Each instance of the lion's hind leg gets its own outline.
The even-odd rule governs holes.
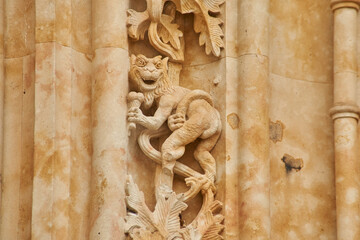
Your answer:
[[[215,181],[216,169],[216,162],[214,158],[211,154],[210,152],[216,144],[218,140],[221,133],[221,131],[219,130],[216,132],[210,137],[206,139],[201,140],[195,150],[194,155],[195,159],[197,160],[204,171],[205,172],[205,176],[207,177],[213,182]]]
[[[162,173],[160,178],[161,184],[165,184],[171,188],[172,188],[173,169],[177,160],[182,157],[185,151],[185,146],[194,141],[204,132],[205,128],[204,124],[202,123],[201,118],[192,118],[186,121],[182,127],[176,130],[166,139],[161,148],[162,158]]]

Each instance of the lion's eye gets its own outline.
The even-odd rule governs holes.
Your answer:
[[[137,59],[137,60],[136,64],[141,67],[145,66],[146,64],[145,60],[141,59]]]
[[[162,61],[161,63],[160,61],[156,63],[155,66],[155,67],[159,69],[160,68],[162,67]]]

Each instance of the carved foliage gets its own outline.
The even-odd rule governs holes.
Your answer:
[[[189,13],[194,13],[194,28],[195,32],[200,33],[199,40],[200,47],[205,44],[205,48],[206,54],[210,54],[211,52],[216,56],[220,56],[220,50],[224,47],[224,43],[222,39],[224,35],[222,30],[220,26],[223,22],[220,18],[211,16],[208,12],[216,13],[220,13],[220,7],[226,0],[175,0],[176,4],[180,7],[180,11],[182,14]]]
[[[194,28],[195,32],[200,33],[199,40],[200,47],[205,45],[206,54],[212,53],[216,56],[220,56],[220,52],[224,45],[222,38],[224,35],[221,28],[222,20],[212,15],[220,12],[220,6],[226,0],[171,0],[171,2],[164,0],[147,0],[147,9],[143,12],[138,12],[132,9],[128,10],[128,35],[135,40],[144,39],[147,30],[149,39],[153,47],[162,53],[168,56],[174,61],[184,61],[184,47],[183,34],[179,29],[179,25],[174,23],[176,10],[183,14],[194,13]]]
[[[181,234],[179,214],[187,208],[187,205],[173,193],[167,198],[163,197],[163,196],[158,199],[154,212],[151,212],[146,205],[143,193],[139,191],[138,187],[133,181],[131,177],[129,177],[127,187],[128,195],[126,199],[128,208],[133,212],[128,212],[128,216],[126,218],[126,230],[132,239],[152,239],[173,239],[177,238],[181,239],[182,235]]]
[[[222,205],[219,201],[213,201],[208,207],[203,209],[192,223],[186,227],[182,227],[181,228],[179,214],[187,208],[187,205],[183,202],[182,195],[176,195],[174,191],[167,197],[161,196],[157,201],[154,212],[151,212],[146,205],[143,193],[138,188],[129,175],[127,185],[127,194],[126,201],[128,209],[128,213],[125,219],[126,223],[125,231],[129,235],[130,239],[137,240],[219,240],[224,238],[219,234],[223,229],[224,227],[222,223],[224,219],[223,215],[219,214],[214,214],[213,212],[221,209]]]

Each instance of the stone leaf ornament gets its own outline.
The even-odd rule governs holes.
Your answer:
[[[183,34],[179,29],[179,25],[175,23],[176,11],[183,14],[194,13],[194,31],[199,34],[199,42],[200,46],[205,45],[205,51],[208,55],[211,53],[219,58],[221,50],[224,46],[223,37],[224,35],[221,26],[223,22],[221,19],[213,15],[220,12],[220,7],[226,0],[147,0],[147,9],[143,12],[138,12],[132,9],[128,10],[128,18],[127,22],[128,28],[128,33],[130,37],[136,40],[143,40],[147,31],[150,43],[157,50],[161,53],[171,58],[172,60],[182,62],[184,59],[184,45]]]
[[[144,196],[130,176],[127,183],[127,191],[128,195],[126,199],[127,206],[130,210],[126,218],[126,230],[130,237],[135,240],[154,239],[181,239],[182,235],[180,229],[180,221],[179,214],[187,208],[187,205],[180,199],[176,197],[175,193],[171,194],[168,198],[162,197],[158,199],[154,212],[151,212],[146,205]]]
[[[185,227],[181,226],[179,214],[187,208],[187,204],[184,203],[182,196],[177,196],[174,192],[167,197],[161,196],[159,199],[158,197],[154,212],[150,211],[145,202],[144,194],[139,190],[138,186],[134,183],[130,175],[127,181],[127,194],[126,201],[128,210],[125,227],[125,231],[128,235],[130,239],[137,240],[219,240],[224,238],[219,233],[223,230],[224,226],[222,224],[224,219],[223,215],[219,214],[214,215],[213,212],[221,208],[221,203],[218,201],[213,201],[207,210],[200,212],[198,216],[189,226]]]

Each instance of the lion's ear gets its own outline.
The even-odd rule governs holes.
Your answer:
[[[162,59],[163,66],[167,66],[165,67],[168,68],[168,62],[169,58],[168,57],[164,57],[166,58]]]
[[[136,57],[137,58],[134,54],[131,54],[130,60],[132,61],[130,61],[131,65],[134,65],[136,61]]]

